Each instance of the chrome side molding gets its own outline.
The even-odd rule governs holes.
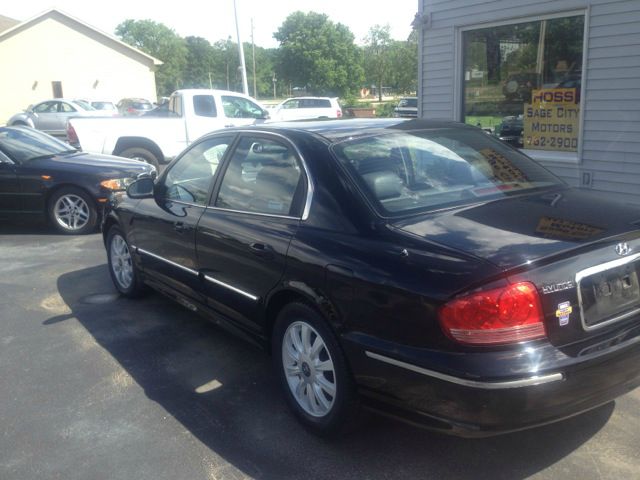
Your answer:
[[[369,351],[365,351],[366,356],[376,360],[402,368],[427,376],[448,382],[472,388],[492,390],[519,388],[540,385],[563,380],[565,376],[561,373],[557,373],[528,377],[514,380],[494,382],[488,382],[464,379],[462,378],[427,369]]]

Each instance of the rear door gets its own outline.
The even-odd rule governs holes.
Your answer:
[[[261,326],[253,322],[267,295],[280,281],[284,272],[289,244],[298,227],[306,198],[307,178],[291,144],[279,138],[267,134],[242,134],[227,164],[211,203],[201,217],[196,234],[197,253],[200,270],[204,275],[206,292],[210,306],[251,330],[260,331]]]
[[[132,236],[143,262],[144,269],[154,278],[186,296],[202,301],[201,285],[195,249],[195,236],[196,226],[207,205],[217,169],[226,150],[233,140],[234,135],[225,135],[206,139],[195,144],[174,163],[158,181],[156,198],[141,200],[137,208],[132,224]]]
[[[55,135],[66,135],[66,125],[68,120],[72,117],[78,115],[78,110],[72,104],[65,102],[60,101],[58,105],[58,115],[55,122]]]

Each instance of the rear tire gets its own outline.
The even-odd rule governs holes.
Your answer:
[[[144,293],[146,289],[138,269],[133,259],[129,245],[123,232],[118,226],[112,226],[107,233],[106,245],[108,264],[110,275],[114,285],[120,294],[127,297],[132,298],[138,297]]]
[[[149,150],[145,148],[139,147],[131,147],[133,148],[128,148],[118,153],[118,156],[143,161],[149,164],[154,166],[158,171],[159,167],[159,161],[156,155]]]
[[[358,424],[359,402],[357,391],[345,356],[334,334],[325,320],[318,312],[304,303],[294,302],[285,306],[278,315],[272,337],[272,354],[275,369],[288,404],[300,422],[315,434],[326,437],[331,437],[346,433]]]

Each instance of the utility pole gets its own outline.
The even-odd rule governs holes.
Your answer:
[[[240,62],[240,66],[242,75],[243,89],[243,93],[248,96],[248,86],[247,81],[245,59],[243,46],[240,35],[240,30],[239,28],[237,11],[236,0],[234,0],[234,11],[238,46]]]
[[[276,87],[277,79],[275,74],[274,72],[272,76],[273,88],[273,95],[274,101],[276,98]]]
[[[255,50],[254,33],[254,29],[253,18],[251,18],[251,35],[252,49],[253,83],[253,97],[257,100],[257,90],[256,69]]]
[[[213,89],[212,82],[211,72],[208,72],[209,81],[209,85],[210,89]]]

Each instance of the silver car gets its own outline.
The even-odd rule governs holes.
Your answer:
[[[60,136],[66,136],[66,125],[69,118],[79,116],[102,116],[106,114],[97,110],[88,103],[82,100],[53,99],[41,102],[37,104],[29,106],[24,112],[16,114],[9,119],[7,123],[8,126],[28,126],[45,132],[51,135]]]

